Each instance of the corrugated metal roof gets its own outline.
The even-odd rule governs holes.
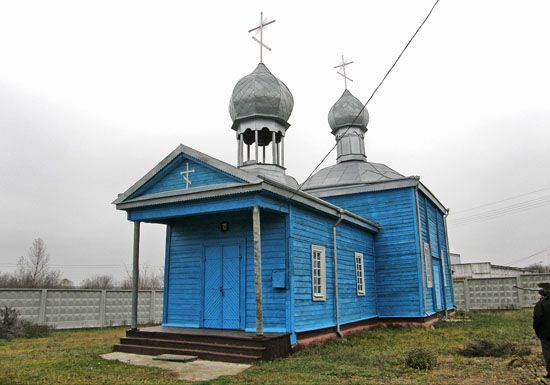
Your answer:
[[[364,161],[346,161],[323,169],[318,172],[309,179],[303,186],[302,190],[315,189],[336,186],[380,182],[404,178],[404,176],[384,164]]]

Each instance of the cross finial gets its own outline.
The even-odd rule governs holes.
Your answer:
[[[338,71],[336,72],[344,78],[345,89],[347,89],[347,82],[348,80],[352,82],[354,81],[346,75],[346,66],[354,63],[353,61],[347,62],[345,61],[344,56],[343,54],[342,56],[342,60],[341,64],[333,67],[336,68],[342,68],[342,73]]]
[[[260,47],[260,63],[264,62],[263,61],[263,48],[265,48],[269,51],[273,50],[265,44],[263,42],[263,31],[266,26],[271,24],[275,22],[275,20],[267,21],[268,20],[263,18],[263,12],[261,12],[260,21],[259,25],[256,27],[248,31],[249,33],[253,32],[257,35],[259,32],[260,37],[259,39],[252,35],[252,39],[258,43],[259,43]]]
[[[195,172],[195,170],[193,169],[189,169],[189,162],[187,162],[185,163],[186,167],[186,170],[180,172],[180,176],[181,174],[183,176],[183,180],[185,183],[185,189],[188,189],[190,185],[192,185],[189,174]]]

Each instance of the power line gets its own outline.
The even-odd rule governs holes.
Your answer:
[[[368,99],[359,112],[348,127],[344,133],[339,139],[337,137],[336,143],[327,153],[322,159],[316,166],[308,176],[299,186],[297,190],[293,192],[293,193],[288,200],[292,199],[293,196],[301,190],[303,186],[311,177],[317,170],[330,154],[337,146],[339,142],[347,133],[356,121],[361,115],[368,104],[372,99],[378,90],[382,85],[409,46],[420,30],[424,25],[430,16],[440,0],[436,0],[435,2],[426,16],[399,54],[389,69],[383,77]]]
[[[451,218],[450,222],[457,224],[469,223],[487,219],[491,219],[506,215],[522,212],[530,209],[539,207],[550,203],[550,195],[541,197],[522,202],[517,203],[499,208],[475,214],[462,218]]]
[[[533,257],[541,254],[547,251],[550,251],[550,246],[548,247],[547,247],[526,257],[524,257],[514,261],[508,262],[508,264],[512,264],[526,260]]]
[[[547,188],[543,188],[536,190],[532,191],[521,194],[507,198],[492,202],[487,203],[477,206],[462,210],[458,211],[451,212],[450,215],[455,215],[457,214],[475,210],[479,208],[480,208],[493,205],[525,196],[537,193],[543,191],[550,190],[550,187],[545,187]]]

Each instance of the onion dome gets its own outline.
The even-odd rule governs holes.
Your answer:
[[[331,108],[328,115],[328,121],[333,133],[335,133],[339,128],[356,127],[360,128],[363,132],[367,132],[367,126],[369,119],[369,115],[366,108],[363,109],[363,105],[361,101],[354,96],[346,89],[340,98]]]
[[[259,63],[255,70],[251,73],[238,81],[233,90],[229,105],[229,113],[234,123],[232,128],[236,129],[238,122],[245,119],[257,117],[270,118],[277,120],[285,126],[289,126],[287,121],[291,114],[293,107],[293,97],[287,86],[273,75],[263,63]]]

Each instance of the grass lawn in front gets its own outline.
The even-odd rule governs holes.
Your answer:
[[[509,311],[471,313],[471,322],[439,322],[433,330],[416,328],[400,329],[380,329],[358,333],[345,339],[303,349],[288,358],[259,364],[234,377],[224,377],[204,384],[358,384],[387,385],[408,384],[412,385],[443,384],[485,385],[494,384],[528,384],[532,376],[524,369],[507,367],[512,358],[467,358],[456,354],[457,349],[474,340],[482,338],[493,340],[532,344],[532,353],[526,360],[533,362],[540,375],[543,370],[539,345],[531,328],[531,309]],[[32,339],[0,340],[0,384],[42,384],[46,385],[153,384],[186,384],[176,380],[174,374],[156,368],[131,366],[118,362],[102,360],[99,355],[112,351],[112,347],[125,332],[124,328],[55,331],[50,337]],[[404,364],[404,356],[408,350],[422,345],[436,352],[438,365],[432,370],[424,372],[411,369]]]

